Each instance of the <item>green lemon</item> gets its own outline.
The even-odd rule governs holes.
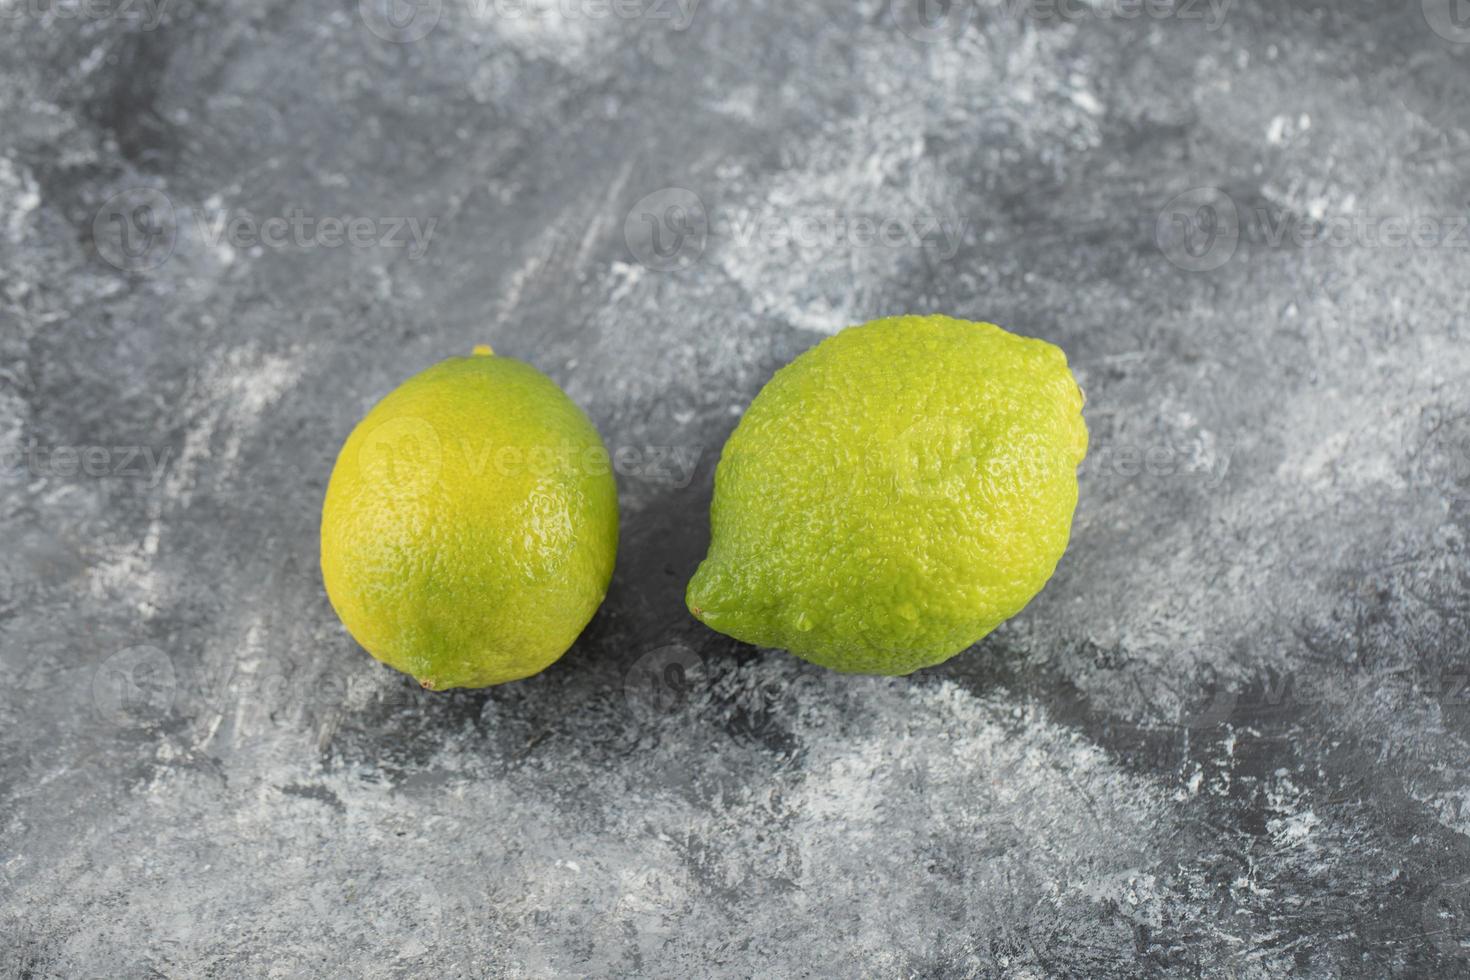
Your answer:
[[[477,347],[473,357],[449,359],[406,381],[375,406],[350,434],[338,458],[324,499],[320,561],[329,600],[352,636],[373,656],[434,690],[494,685],[534,675],[558,659],[580,634],[604,598],[613,569],[618,536],[616,487],[606,449],[588,418],[549,378],[525,363],[493,355],[488,347]]]
[[[898,675],[943,662],[972,645],[1024,607],[1045,585],[1066,547],[1078,493],[1076,470],[1088,447],[1081,395],[1060,348],[989,325],[939,316],[904,316],[851,327],[817,345],[780,370],[756,397],[723,450],[715,479],[710,552],[689,584],[686,600],[693,615],[714,629],[750,644],[783,649],[838,671]]]

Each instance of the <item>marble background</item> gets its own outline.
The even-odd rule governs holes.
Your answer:
[[[1470,971],[1470,166],[1470,14],[1462,0],[958,0],[418,0],[0,0],[0,899],[0,975],[29,977],[366,976],[1446,977]],[[828,333],[880,315],[930,310],[990,321],[1061,344],[1087,392],[1092,441],[1071,548],[1052,582],[1025,612],[962,657],[907,678],[848,678],[722,638],[689,619],[681,594],[707,543],[712,466],[744,406],[775,369]],[[624,538],[609,598],[576,647],[540,677],[488,691],[433,695],[369,659],[337,624],[317,574],[318,509],[335,451],[357,418],[407,375],[484,341],[547,372],[591,414],[618,460]]]

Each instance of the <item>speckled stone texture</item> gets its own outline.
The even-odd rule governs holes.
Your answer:
[[[4,977],[374,976],[1450,977],[1470,970],[1470,149],[1470,15],[1462,1],[977,0],[946,7],[907,0],[394,0],[0,0],[0,955]],[[744,406],[778,365],[845,324],[928,310],[994,322],[1062,345],[1087,393],[1092,442],[1071,548],[1048,588],[1014,621],[945,666],[896,680],[842,676],[710,633],[683,610],[682,588],[706,549],[713,464]],[[330,611],[316,567],[319,504],[338,445],[369,406],[412,372],[483,342],[538,365],[586,409],[615,453],[624,518],[619,567],[606,604],[571,653],[540,677],[484,692],[428,694],[358,650]]]

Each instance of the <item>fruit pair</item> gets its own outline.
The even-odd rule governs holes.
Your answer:
[[[838,671],[903,675],[955,656],[1019,611],[1046,583],[1066,546],[1077,497],[1076,469],[1088,445],[1080,393],[1059,348],[985,324],[933,316],[884,319],[842,331],[781,368],[755,399],[725,447],[716,473],[711,550],[687,588],[690,612],[712,628],[746,642],[783,649]],[[607,453],[590,421],[550,380],[529,366],[477,347],[475,357],[451,359],[412,378],[382,400],[351,433],[334,468],[323,511],[322,566],[328,595],[349,632],[374,656],[435,690],[492,685],[530,676],[561,657],[606,596],[618,537],[616,489]]]

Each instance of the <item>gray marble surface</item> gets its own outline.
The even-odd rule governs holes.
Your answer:
[[[444,0],[387,9],[381,0],[0,0],[0,920],[0,975],[29,977],[370,976],[1446,977],[1470,971],[1470,321],[1470,18],[1461,0],[1362,2],[989,0],[927,10],[907,0]],[[778,365],[845,324],[927,310],[992,321],[1064,346],[1087,393],[1092,442],[1071,547],[1051,585],[1018,618],[946,666],[899,679],[844,677],[710,633],[686,615],[681,590],[705,550],[713,465],[743,407]],[[542,676],[488,691],[431,695],[367,657],[337,624],[317,574],[318,509],[336,448],[366,409],[407,375],[480,342],[541,367],[587,409],[617,456],[624,536],[609,598],[577,646]]]

